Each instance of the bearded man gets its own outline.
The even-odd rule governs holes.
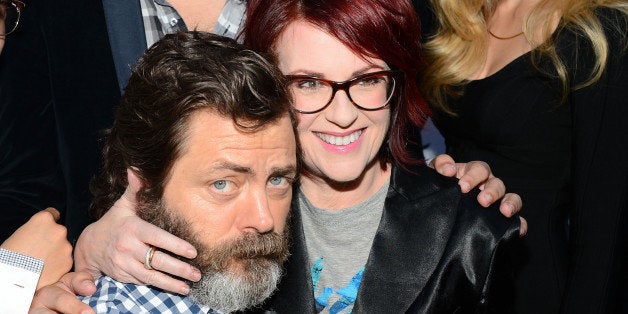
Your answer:
[[[98,312],[125,312],[194,313],[229,312],[250,308],[270,296],[281,276],[282,264],[288,255],[286,219],[289,213],[293,184],[297,175],[297,146],[294,129],[294,121],[280,72],[262,57],[229,39],[201,32],[169,34],[149,49],[134,68],[105,145],[103,171],[93,186],[95,198],[92,208],[97,216],[103,215],[128,188],[137,188],[138,216],[186,240],[196,247],[199,255],[190,262],[202,272],[202,280],[191,284],[189,297],[168,293],[150,286],[124,284],[106,276],[96,279],[97,293],[82,300]],[[147,246],[143,265],[150,270],[153,254],[166,254]]]

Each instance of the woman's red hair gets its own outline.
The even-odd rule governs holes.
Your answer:
[[[405,149],[409,146],[420,148],[420,143],[413,143],[407,135],[423,125],[428,111],[417,85],[417,75],[423,67],[423,62],[420,44],[420,28],[416,14],[411,4],[404,0],[249,0],[247,7],[247,21],[243,30],[244,43],[254,50],[266,53],[275,58],[273,51],[277,40],[288,25],[297,20],[304,20],[316,26],[337,39],[357,54],[383,60],[393,69],[400,70],[404,73],[404,85],[399,94],[397,103],[391,108],[391,122],[387,148],[396,162],[402,165],[416,163],[417,152],[412,153]]]

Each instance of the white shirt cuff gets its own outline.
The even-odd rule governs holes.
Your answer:
[[[29,309],[40,276],[43,268],[43,260],[38,259],[15,252],[0,248],[0,313],[27,313]]]

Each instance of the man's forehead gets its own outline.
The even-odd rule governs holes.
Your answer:
[[[225,117],[208,110],[203,110],[195,113],[191,116],[183,143],[182,155],[191,154],[203,159],[207,162],[211,159],[213,163],[229,162],[246,167],[250,167],[261,161],[265,162],[267,167],[274,164],[278,167],[285,167],[296,162],[296,143],[295,136],[290,119],[288,115],[255,130],[243,130],[236,125],[230,117]]]

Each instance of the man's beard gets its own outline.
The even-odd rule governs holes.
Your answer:
[[[186,261],[200,270],[203,278],[198,282],[190,282],[190,291],[189,298],[197,303],[206,305],[215,310],[230,312],[247,309],[257,305],[270,296],[275,289],[282,275],[283,270],[282,265],[289,255],[288,227],[282,234],[270,233],[262,234],[246,233],[240,238],[210,247],[200,242],[190,227],[191,223],[177,216],[174,211],[166,208],[161,201],[140,204],[137,214],[143,219],[187,241],[195,247],[198,253],[196,258]]]

